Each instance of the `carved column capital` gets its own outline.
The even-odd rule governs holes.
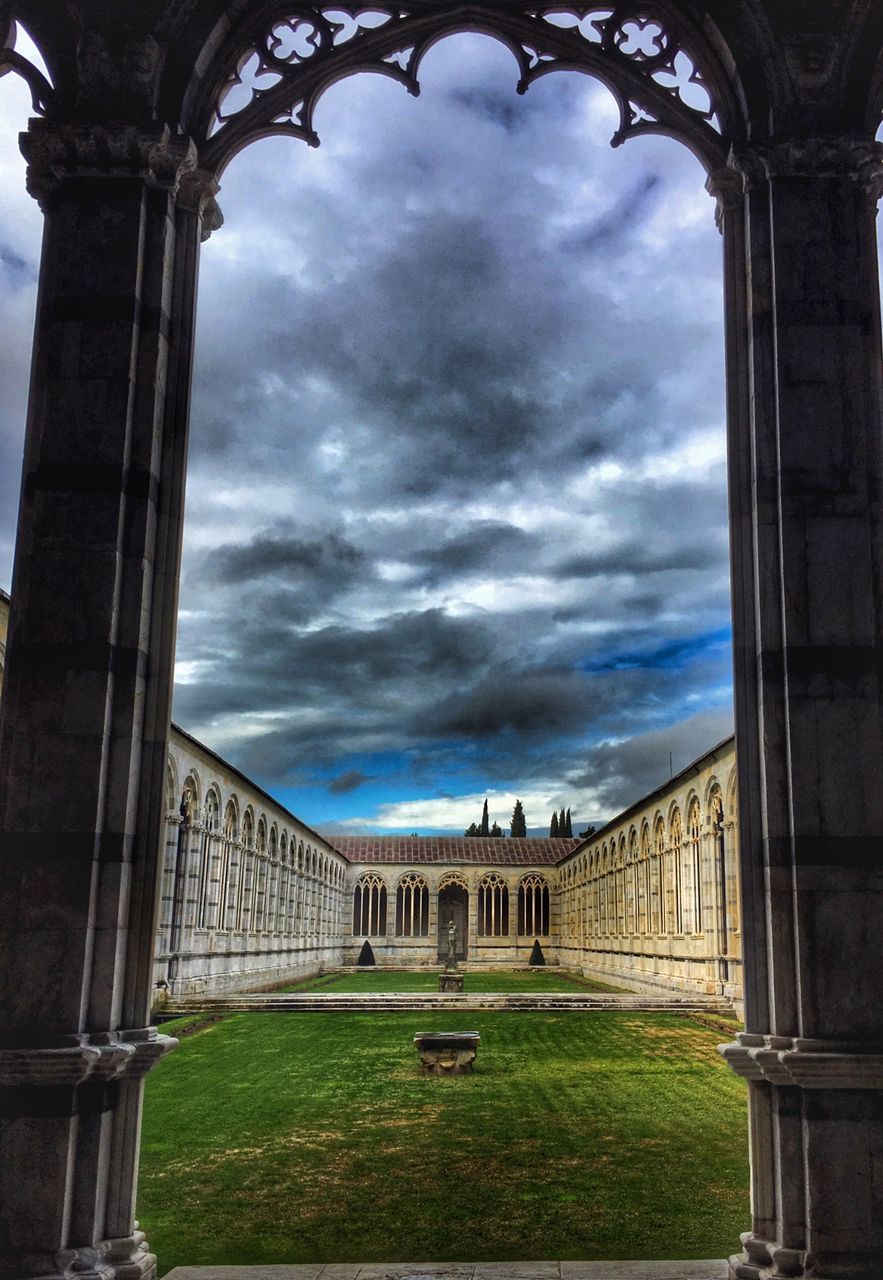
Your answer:
[[[883,1045],[740,1033],[734,1043],[718,1046],[718,1051],[735,1073],[748,1080],[782,1086],[809,1089],[883,1089]]]
[[[747,190],[773,178],[851,179],[876,200],[883,192],[883,144],[862,136],[850,135],[833,135],[791,139],[768,146],[732,148],[727,165],[741,175]]]
[[[711,170],[706,180],[706,192],[716,200],[716,209],[715,218],[718,229],[722,230],[724,218],[727,213],[742,206],[745,192],[745,183],[742,175],[734,168],[728,165]]]
[[[215,198],[220,188],[216,177],[208,170],[196,167],[183,172],[179,181],[177,198],[179,206],[188,209],[197,214],[201,220],[201,240],[206,241],[213,231],[220,229],[224,221],[222,212]]]
[[[115,1032],[72,1035],[50,1045],[17,1047],[0,1050],[0,1086],[78,1086],[86,1080],[108,1080],[121,1077],[136,1078],[146,1075],[160,1058],[177,1046],[175,1038],[158,1034],[152,1027],[132,1032]]]
[[[57,124],[43,119],[33,119],[27,132],[20,135],[21,151],[28,162],[27,189],[42,206],[66,178],[139,178],[148,185],[174,191],[178,188],[182,175],[196,166],[196,146],[188,137],[172,135],[168,127],[148,131],[133,125],[114,125]]]

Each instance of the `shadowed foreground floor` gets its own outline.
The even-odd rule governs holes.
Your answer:
[[[722,1260],[693,1260],[689,1261],[601,1261],[448,1263],[404,1264],[376,1263],[258,1266],[179,1267],[168,1273],[167,1280],[727,1280],[727,1264]]]

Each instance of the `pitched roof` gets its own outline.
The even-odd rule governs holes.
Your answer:
[[[467,837],[337,836],[323,837],[346,858],[354,863],[422,864],[439,863],[493,865],[555,865],[581,843],[578,839]]]

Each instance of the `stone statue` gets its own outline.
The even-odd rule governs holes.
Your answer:
[[[456,926],[453,917],[449,920],[447,942],[447,954],[446,967],[451,969],[456,967],[456,949],[457,935]]]

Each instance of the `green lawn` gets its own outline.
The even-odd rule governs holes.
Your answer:
[[[397,1260],[718,1257],[732,1251],[748,1222],[745,1088],[713,1051],[722,1035],[678,1016],[598,1012],[559,1014],[490,1013],[470,1016],[468,1029],[481,1031],[482,1042],[474,1075],[447,1079],[421,1076],[411,1039],[415,1031],[451,1029],[450,1014],[239,1014],[192,1033],[147,1079],[138,1216],[164,1272],[175,1265]]]
[[[529,970],[464,971],[465,992],[562,992],[573,991],[622,992],[624,988],[610,986],[566,971],[544,968]],[[343,973],[336,973],[286,988],[291,991],[317,990],[347,992],[421,992],[438,990],[439,969],[421,970],[365,970],[353,969]]]

